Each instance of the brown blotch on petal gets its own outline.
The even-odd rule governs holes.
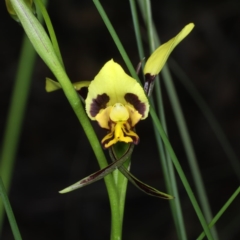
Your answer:
[[[85,100],[87,96],[88,92],[88,87],[84,87],[79,90],[76,90],[83,99]]]
[[[146,108],[145,103],[143,103],[139,100],[138,96],[132,93],[126,93],[124,97],[127,102],[133,105],[136,110],[137,110],[143,117],[146,110]]]
[[[100,110],[106,108],[107,103],[108,103],[110,98],[109,97],[108,95],[104,93],[105,94],[97,95],[97,96],[94,100],[93,98],[90,108],[90,113],[92,117],[94,117],[98,114]]]

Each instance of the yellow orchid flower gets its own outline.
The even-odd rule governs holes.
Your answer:
[[[91,120],[96,120],[102,128],[108,129],[110,132],[102,139],[102,143],[105,148],[108,148],[119,141],[129,143],[131,142],[137,144],[139,140],[139,136],[135,133],[134,128],[137,123],[148,116],[149,108],[148,100],[143,89],[137,81],[125,73],[121,66],[110,59],[102,68],[90,84],[88,90],[88,94],[86,100],[86,112]]]
[[[153,87],[153,82],[156,75],[160,72],[174,48],[190,33],[194,26],[194,24],[190,23],[183,28],[177,35],[166,43],[157,48],[148,59],[144,68],[145,81],[144,90],[137,81],[125,73],[121,66],[112,60],[108,61],[92,81],[85,81],[73,83],[73,85],[77,91],[81,90],[84,87],[88,87],[88,93],[85,101],[86,105],[86,111],[90,119],[97,121],[100,126],[101,127],[109,130],[109,132],[101,141],[104,148],[108,148],[119,141],[122,142],[138,144],[139,137],[134,130],[135,125],[141,120],[145,119],[148,115],[149,109],[149,103],[145,93],[145,91],[149,96]],[[50,92],[62,88],[59,83],[47,78],[46,81],[46,91]]]
[[[148,59],[146,63],[143,71],[145,76],[145,80],[146,80],[144,88],[147,95],[150,95],[152,90],[153,84],[152,84],[157,74],[159,74],[167,60],[169,56],[175,47],[191,32],[194,27],[194,23],[189,23],[191,24],[186,25],[176,36],[156,49]]]

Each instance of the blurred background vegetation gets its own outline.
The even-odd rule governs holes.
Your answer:
[[[58,191],[95,171],[99,168],[95,157],[74,113],[61,90],[50,94],[45,93],[45,77],[53,77],[41,59],[37,58],[32,79],[31,90],[23,125],[10,194],[10,199],[22,236],[24,240],[57,239],[108,239],[110,230],[110,212],[108,198],[104,182],[100,181],[87,187],[65,195],[60,195]],[[195,22],[195,29],[174,51],[171,56],[185,72],[202,95],[212,110],[238,157],[240,156],[240,103],[239,99],[240,89],[240,4],[239,0],[205,1],[160,1],[152,0],[153,16],[161,41],[165,42],[172,37],[189,22]],[[72,81],[91,80],[97,73],[106,61],[112,58],[124,67],[124,63],[92,1],[62,0],[50,0],[48,8],[56,33],[68,75]],[[214,216],[239,185],[239,180],[208,123],[202,113],[173,72],[174,80],[200,166],[213,214]],[[123,230],[123,239],[153,240],[162,239],[176,239],[176,233],[170,211],[168,202],[145,195],[130,184],[127,193],[125,215]],[[1,74],[0,100],[1,104],[0,123],[0,135],[3,136],[16,72],[23,34],[23,28],[9,17],[3,0],[0,4],[0,27],[1,31],[0,70]],[[150,117],[136,126],[141,140],[133,154],[131,171],[143,181],[163,191],[165,187]],[[129,1],[119,1],[101,0],[103,5],[134,65],[138,64],[139,60],[129,5]],[[239,239],[240,235],[239,224],[240,220],[239,197],[216,224],[220,239]],[[170,140],[190,183],[192,179],[167,94],[163,94]],[[203,231],[180,180],[177,176],[185,222],[189,239],[194,239]],[[6,219],[1,239],[6,240],[14,239]],[[141,27],[142,35],[145,40],[145,56],[149,56],[146,29],[142,20]],[[101,139],[105,131],[93,123]]]

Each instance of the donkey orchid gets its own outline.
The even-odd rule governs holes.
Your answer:
[[[108,129],[110,131],[102,140],[102,144],[106,149],[119,141],[128,143],[132,142],[137,145],[139,139],[138,135],[134,132],[133,128],[141,119],[145,119],[148,115],[149,109],[149,103],[143,89],[136,80],[126,74],[120,65],[111,60],[107,62],[96,76],[89,86],[86,101],[86,112],[91,120],[96,120],[102,128]]]
[[[121,66],[112,60],[108,61],[102,68],[92,81],[85,81],[74,83],[73,85],[77,91],[84,87],[88,87],[88,94],[86,100],[86,111],[90,119],[98,122],[99,126],[110,131],[102,140],[101,142],[104,148],[108,148],[120,141],[121,142],[138,144],[139,140],[139,137],[134,130],[135,125],[141,120],[145,119],[148,115],[149,109],[149,103],[145,94],[150,95],[152,90],[155,77],[160,72],[174,48],[190,33],[194,26],[194,24],[190,23],[183,28],[176,36],[156,49],[148,59],[143,70],[145,77],[145,81],[144,90],[137,81],[125,73]],[[46,90],[49,92],[61,88],[60,84],[50,79],[47,79],[46,86]]]
[[[173,197],[157,190],[140,181],[125,168],[123,164],[129,157],[133,150],[133,146],[139,142],[139,137],[135,131],[135,126],[139,121],[147,118],[149,111],[149,103],[146,94],[150,96],[153,86],[155,77],[160,72],[174,48],[190,33],[194,26],[191,22],[181,30],[179,34],[155,50],[147,61],[143,70],[145,77],[145,83],[144,88],[133,78],[126,74],[120,65],[111,60],[106,63],[92,81],[85,81],[73,83],[76,91],[80,91],[83,87],[88,87],[88,93],[85,101],[86,107],[86,112],[90,119],[98,122],[99,126],[108,130],[107,135],[103,138],[101,142],[104,148],[109,148],[110,156],[113,162],[106,167],[94,173],[72,185],[59,192],[64,193],[83,187],[96,181],[102,178],[113,171],[117,168],[121,171],[123,175],[127,178],[137,187],[149,195],[166,199],[173,199]],[[46,90],[49,92],[62,88],[60,84],[52,80],[47,78],[46,85]],[[126,148],[122,156],[118,156],[115,151],[115,147],[118,147],[123,144]],[[114,145],[119,142],[124,142],[119,144]]]

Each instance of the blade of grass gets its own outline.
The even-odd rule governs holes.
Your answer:
[[[31,82],[31,78],[34,67],[36,57],[36,53],[31,44],[26,36],[24,36],[23,39],[20,56],[15,79],[15,82],[12,94],[10,106],[8,114],[7,119],[5,130],[3,138],[3,142],[0,159],[0,175],[5,186],[7,192],[9,192],[15,160],[16,153],[17,151],[22,124],[26,107],[27,100],[29,95],[29,91]],[[0,236],[2,228],[4,216],[3,205],[0,200]],[[40,14],[38,14],[40,22],[42,19]]]
[[[212,240],[213,239],[211,233],[209,229],[206,221],[199,206],[190,186],[185,175],[170,143],[167,137],[157,116],[154,110],[155,109],[150,108],[150,113],[160,135],[169,153],[177,171],[184,186],[187,192],[189,197],[198,217],[203,228],[208,238],[208,239]],[[127,54],[122,45],[117,35],[102,6],[98,0],[93,0],[94,3],[96,7],[111,35],[117,47],[127,66],[132,76],[140,83],[140,82],[136,73]]]
[[[182,211],[180,199],[178,191],[178,187],[176,181],[175,174],[172,162],[168,153],[166,149],[165,148],[166,154],[166,159],[167,161],[170,178],[173,191],[173,195],[176,197],[176,201],[172,204],[176,205],[172,208],[175,209],[177,227],[179,239],[187,239],[186,231]],[[153,24],[152,19],[151,9],[151,5],[149,0],[145,0],[146,18],[146,22],[149,40],[150,48],[150,53],[152,53],[156,48],[156,44],[154,40]],[[163,104],[161,91],[160,80],[158,76],[155,83],[155,93],[157,101],[156,101],[158,109],[159,114],[161,117],[161,121],[163,125],[163,127],[166,133],[167,133],[167,127],[164,110],[164,106]]]
[[[161,161],[163,166],[166,165],[166,167],[162,169],[165,170],[164,176],[168,176],[169,180],[168,180],[171,185],[168,190],[171,194],[175,196],[175,201],[171,201],[170,204],[173,217],[177,232],[178,239],[187,239],[182,212],[180,200],[177,187],[173,165],[169,155],[166,149],[162,150],[162,142],[158,135],[155,129],[155,134],[158,145],[158,149],[160,156]],[[145,20],[147,27],[149,42],[150,48],[150,52],[152,52],[156,49],[153,33],[152,19],[151,12],[150,1],[138,1],[138,3],[142,12],[142,15]],[[165,131],[167,134],[167,126],[165,118],[164,107],[162,99],[161,89],[159,77],[155,78],[155,93],[157,97],[157,106],[159,115]],[[167,154],[160,154],[164,152]],[[143,58],[143,56],[140,57]],[[135,1],[130,1],[133,2]]]
[[[163,69],[164,81],[166,85],[167,90],[171,100],[178,126],[187,157],[196,188],[197,194],[202,208],[207,221],[209,222],[212,218],[211,208],[210,207],[207,195],[202,178],[199,168],[197,160],[191,141],[190,137],[184,117],[175,88],[173,84],[169,70],[165,67],[165,69]],[[214,228],[213,235],[215,240],[217,240],[218,239],[217,232]]]
[[[234,239],[239,238],[239,229],[240,215],[236,211],[236,216],[232,216],[230,220],[224,226],[219,232],[222,239]]]
[[[191,80],[189,78],[176,62],[172,59],[170,59],[170,67],[172,70],[178,77],[177,79],[180,81],[189,93],[196,103],[201,110],[207,120],[212,128],[221,146],[230,162],[232,166],[232,168],[238,178],[239,182],[240,180],[240,163],[238,158],[228,140],[217,120],[206,102],[193,84]]]
[[[10,224],[14,237],[15,240],[22,240],[21,235],[18,228],[13,212],[8,198],[6,189],[5,188],[1,176],[0,179],[0,200],[1,198],[4,205],[8,218]]]
[[[163,78],[173,109],[174,114],[177,121],[178,126],[182,140],[183,144],[191,170],[193,179],[196,186],[197,194],[202,208],[207,221],[209,222],[212,218],[211,208],[210,207],[205,189],[201,175],[198,165],[197,159],[191,141],[187,126],[184,117],[178,97],[173,82],[171,75],[168,68],[167,63],[162,71]],[[157,35],[156,29],[153,23],[152,30],[153,28],[152,39],[155,39],[156,45],[158,46],[160,45],[160,41]],[[213,228],[212,231],[215,240],[219,239],[218,238],[217,232],[215,228]],[[138,1],[141,6],[143,1]],[[142,12],[144,13],[143,9],[147,9],[142,7]],[[157,90],[157,84],[155,88]]]
[[[213,227],[223,214],[235,199],[238,195],[239,193],[240,195],[240,187],[237,188],[237,189],[229,199],[223,206],[220,210],[212,220],[209,224],[209,228]],[[198,236],[197,240],[201,240],[205,237],[205,233],[203,233],[205,232],[201,233],[199,237]]]
[[[63,69],[64,68],[64,64],[62,58],[58,43],[53,26],[52,25],[51,20],[45,7],[42,1],[40,0],[34,0],[37,5],[39,8],[42,14],[44,20],[46,24],[50,37],[51,41],[52,41],[53,47],[57,56],[59,60],[62,65]]]

